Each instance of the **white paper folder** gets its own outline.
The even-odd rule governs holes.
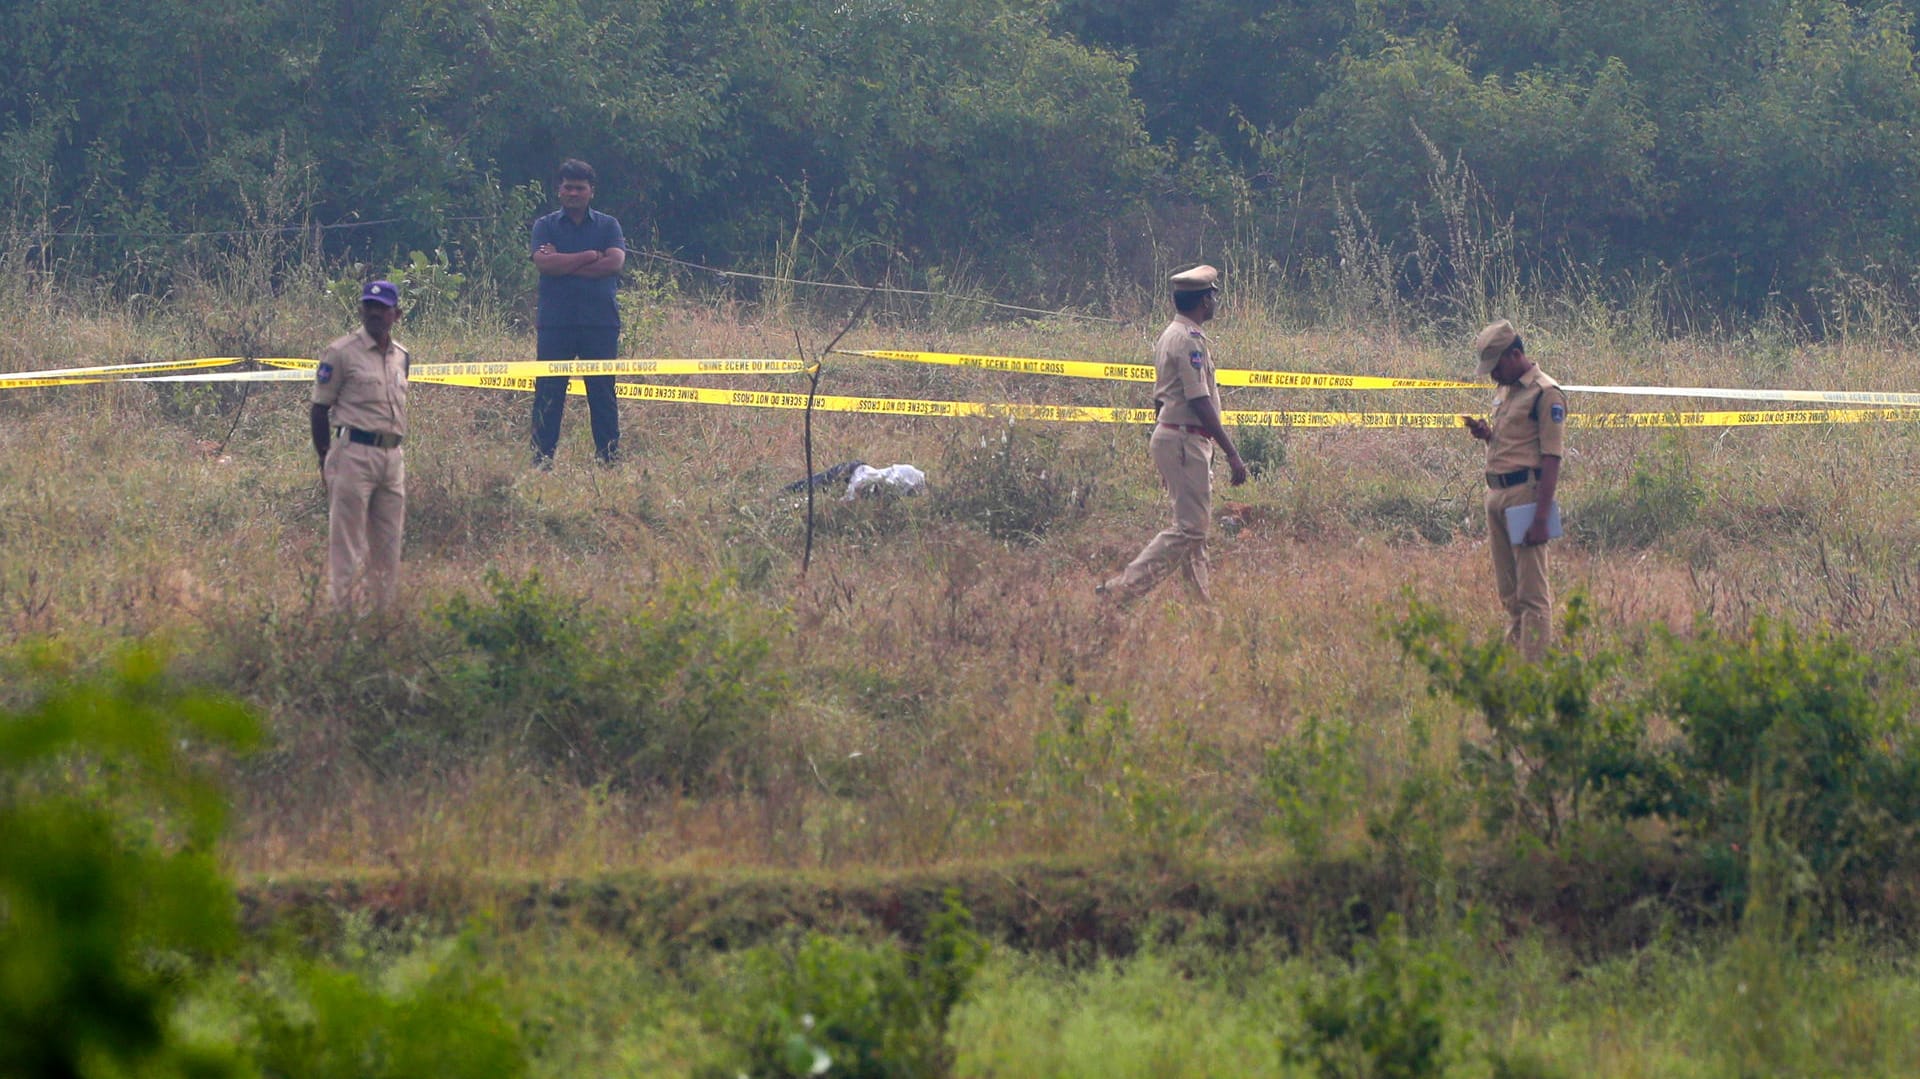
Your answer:
[[[1534,519],[1536,508],[1535,502],[1506,508],[1505,519],[1510,544],[1517,546],[1521,544]],[[1558,538],[1563,535],[1560,508],[1557,501],[1550,505],[1547,521],[1547,532],[1549,539]]]

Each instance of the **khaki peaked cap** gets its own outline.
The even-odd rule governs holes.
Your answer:
[[[1218,289],[1221,275],[1219,270],[1213,266],[1202,264],[1175,274],[1170,279],[1174,292],[1192,292]]]
[[[1501,320],[1484,328],[1475,339],[1473,346],[1478,358],[1478,374],[1483,377],[1490,374],[1502,355],[1520,338],[1510,321]]]

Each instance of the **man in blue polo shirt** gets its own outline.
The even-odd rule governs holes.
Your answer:
[[[538,270],[537,360],[612,359],[618,355],[621,326],[616,294],[625,256],[623,232],[617,219],[589,208],[597,179],[593,168],[582,160],[568,159],[559,166],[556,190],[562,209],[538,218],[532,226],[532,260]],[[565,375],[537,378],[532,409],[533,462],[537,468],[550,468],[560,434],[568,381]],[[617,458],[619,434],[616,392],[613,375],[584,377],[592,432],[599,460],[609,465]]]

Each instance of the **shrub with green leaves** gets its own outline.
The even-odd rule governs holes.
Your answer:
[[[438,612],[471,651],[451,678],[464,695],[475,734],[519,744],[538,759],[590,782],[695,786],[712,782],[723,765],[751,768],[742,752],[758,742],[783,695],[787,678],[773,663],[773,640],[782,633],[784,615],[764,610],[732,591],[727,580],[668,582],[622,617],[553,590],[536,574],[517,580],[490,570],[487,601],[457,595]]]
[[[1457,964],[1441,950],[1425,949],[1407,936],[1398,916],[1389,916],[1375,940],[1361,942],[1351,968],[1301,993],[1302,1034],[1288,1049],[1292,1057],[1314,1066],[1323,1079],[1417,1079],[1444,1074],[1449,1060],[1446,1000],[1449,992],[1465,979]]]
[[[308,959],[279,959],[269,949],[249,958],[270,972],[263,981],[244,974],[234,960],[242,951],[234,886],[220,868],[215,848],[227,810],[206,749],[249,750],[261,735],[258,721],[237,701],[176,686],[159,656],[137,649],[126,652],[102,676],[76,678],[55,649],[45,649],[14,673],[42,687],[36,703],[0,716],[0,1074],[37,1079],[132,1075],[160,1078],[264,1075],[294,1079],[435,1076],[511,1079],[525,1072],[526,1053],[488,985],[460,961],[429,963],[426,976],[403,990],[382,991],[361,975]],[[186,1006],[213,1013],[236,1001],[219,1041],[186,1030],[178,1015]]]
[[[1664,435],[1653,452],[1637,455],[1632,472],[1623,487],[1599,486],[1587,501],[1570,507],[1567,526],[1583,545],[1601,550],[1645,548],[1692,523],[1706,499],[1706,488],[1699,479],[1692,457],[1677,434]]]
[[[1920,822],[1920,751],[1908,713],[1910,693],[1887,662],[1864,654],[1832,631],[1801,632],[1761,618],[1743,635],[1727,635],[1702,622],[1691,639],[1666,638],[1673,659],[1658,681],[1656,703],[1677,722],[1685,738],[1677,756],[1681,778],[1669,813],[1692,834],[1711,843],[1751,847],[1757,829],[1765,828],[1772,843],[1807,865],[1818,878],[1881,868],[1911,841]]]
[[[1353,730],[1349,724],[1310,717],[1294,735],[1268,750],[1260,776],[1260,788],[1275,810],[1275,826],[1302,860],[1314,861],[1326,854],[1328,835],[1352,815],[1359,798],[1361,777],[1354,750]]]
[[[248,1061],[264,1075],[324,1079],[515,1079],[527,1072],[527,1055],[519,1032],[500,1007],[498,987],[478,974],[470,941],[454,941],[419,960],[411,978],[389,979],[323,962],[302,959],[282,962],[242,985],[238,1010],[249,1030],[246,1041]]]
[[[1629,685],[1625,657],[1605,647],[1584,652],[1576,645],[1588,618],[1584,595],[1569,599],[1565,639],[1539,664],[1526,664],[1498,637],[1477,644],[1444,615],[1417,600],[1388,633],[1430,676],[1429,690],[1473,708],[1486,723],[1487,737],[1462,741],[1459,761],[1479,800],[1482,824],[1493,834],[1519,833],[1554,846],[1578,826],[1658,816],[1731,886],[1730,899],[1742,896],[1751,858],[1763,846],[1830,895],[1868,880],[1892,865],[1920,829],[1920,745],[1907,709],[1912,695],[1892,659],[1864,654],[1830,630],[1803,633],[1762,618],[1741,634],[1725,634],[1703,620],[1691,638],[1661,631],[1634,658],[1644,680]],[[1671,719],[1675,735],[1657,742],[1647,721],[1656,714]]]
[[[1165,731],[1141,733],[1127,705],[1062,686],[1055,693],[1053,722],[1036,734],[1033,760],[1022,796],[1005,804],[1010,815],[1045,831],[1055,842],[1068,843],[1080,838],[1091,823],[1125,836],[1149,852],[1169,856],[1183,849],[1207,829],[1209,813],[1164,776],[1155,741],[1178,733]],[[1164,749],[1185,754],[1184,747],[1167,745]]]
[[[1487,725],[1487,741],[1464,740],[1459,748],[1462,769],[1478,797],[1483,824],[1495,834],[1518,830],[1552,846],[1586,818],[1612,819],[1651,813],[1665,784],[1648,751],[1645,721],[1632,703],[1608,692],[1622,657],[1604,647],[1585,654],[1576,645],[1590,619],[1584,594],[1569,597],[1562,638],[1540,663],[1529,664],[1499,635],[1477,643],[1437,609],[1413,599],[1408,615],[1388,630],[1405,655],[1428,672],[1430,693],[1451,698],[1476,711]]]
[[[1049,531],[1082,519],[1087,513],[1102,467],[1095,461],[1066,447],[1058,434],[1008,421],[988,423],[964,431],[949,447],[933,490],[937,509],[942,516],[978,527],[996,539],[1031,543]]]
[[[225,819],[225,805],[209,772],[185,747],[195,742],[244,751],[260,737],[257,722],[235,701],[179,689],[166,678],[164,661],[150,652],[126,652],[97,681],[72,678],[50,651],[28,665],[27,675],[47,685],[36,705],[0,718],[0,1075],[53,1078],[91,1074],[224,1074],[228,1067],[219,1053],[183,1044],[168,1022],[190,979],[157,960],[170,955],[180,970],[193,971],[236,947],[236,902],[212,847]]]
[[[769,946],[746,952],[734,973],[717,984],[711,1022],[735,1048],[735,1059],[715,1063],[707,1074],[722,1079],[742,1073],[762,1077],[830,1076],[851,1079],[897,1079],[943,1074],[951,1059],[945,1036],[950,1018],[987,956],[987,944],[973,929],[971,914],[950,891],[943,909],[931,918],[923,941],[912,951],[889,944],[867,945],[814,934],[795,947]]]

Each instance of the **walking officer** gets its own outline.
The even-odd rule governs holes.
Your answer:
[[[1137,557],[1117,576],[1102,583],[1095,591],[1127,602],[1147,593],[1177,566],[1191,593],[1200,603],[1211,605],[1207,545],[1211,516],[1211,462],[1216,445],[1225,452],[1233,486],[1245,483],[1249,472],[1221,421],[1221,405],[1210,341],[1201,326],[1215,316],[1219,298],[1219,270],[1203,264],[1171,277],[1175,316],[1155,345],[1157,423],[1149,442],[1150,455],[1172,500],[1172,524],[1151,540]]]
[[[1491,418],[1461,417],[1473,437],[1487,443],[1485,503],[1491,555],[1500,599],[1509,616],[1508,642],[1518,644],[1529,662],[1541,659],[1551,634],[1551,593],[1548,578],[1548,524],[1558,485],[1568,409],[1564,390],[1526,357],[1523,342],[1510,322],[1502,320],[1482,330],[1473,344],[1479,358],[1478,374],[1491,377],[1498,386]],[[1509,538],[1507,509],[1526,505],[1534,506],[1531,523],[1517,545]]]
[[[319,459],[329,505],[328,579],[330,600],[336,608],[361,610],[369,600],[376,609],[390,605],[397,590],[405,511],[405,475],[401,444],[406,433],[409,351],[390,336],[400,314],[398,290],[390,281],[373,281],[363,288],[360,309],[361,329],[333,340],[321,353],[315,374],[310,421],[312,442]]]

